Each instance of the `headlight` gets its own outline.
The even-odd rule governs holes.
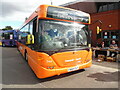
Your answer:
[[[50,66],[48,67],[46,68],[48,69],[54,69],[54,66]]]

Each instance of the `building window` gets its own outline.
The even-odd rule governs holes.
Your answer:
[[[102,8],[104,7],[100,6],[99,9],[98,13],[99,12],[102,12]]]
[[[103,11],[107,11],[108,9],[108,5],[104,5],[103,7]]]
[[[113,39],[114,40],[117,42],[118,45],[119,37],[119,30],[116,31],[116,30],[111,31],[107,30],[105,31],[103,31],[102,34],[102,41],[103,41],[107,42],[105,43],[108,44],[108,47]]]
[[[114,8],[114,4],[109,4],[108,6],[108,10],[113,10]]]
[[[108,3],[104,4],[103,2],[100,6],[99,5],[98,12],[101,12],[113,10],[120,9],[120,2],[115,2],[117,3],[113,2],[115,3]]]
[[[110,34],[109,32],[103,32],[103,39],[108,39]]]
[[[115,3],[114,5],[114,9],[119,9],[119,7],[120,3]]]
[[[118,31],[116,32],[111,32],[111,38],[114,39],[118,39],[119,37],[119,32]]]

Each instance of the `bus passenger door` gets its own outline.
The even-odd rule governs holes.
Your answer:
[[[37,69],[36,70],[37,66],[36,63],[37,65],[37,52],[35,51],[35,47],[36,41],[34,37],[34,43],[32,43],[29,45],[30,49],[28,49],[28,62],[31,67],[33,70],[33,71],[38,72],[36,71]],[[30,24],[30,34],[34,36],[35,38],[35,34],[37,29],[38,24],[37,26],[37,18],[33,20]]]

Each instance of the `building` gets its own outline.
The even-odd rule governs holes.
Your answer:
[[[104,41],[107,45],[108,47],[112,40],[115,40],[117,43],[120,48],[120,2],[84,2],[76,1],[74,2],[73,2],[62,5],[61,6],[67,7],[83,11],[89,13],[90,13],[91,17],[92,24],[90,26],[90,30],[92,30],[92,46],[96,46],[96,44],[101,42]],[[99,31],[97,30],[98,26],[102,29]]]

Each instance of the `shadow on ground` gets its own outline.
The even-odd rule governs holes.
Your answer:
[[[22,56],[16,49],[17,48],[12,47],[14,48],[5,47],[4,49],[3,47],[2,58],[2,83],[6,85],[17,84],[37,84],[43,82],[45,82],[53,80],[62,78],[74,75],[78,73],[81,73],[86,70],[83,69],[76,71],[60,75],[61,76],[54,76],[49,78],[43,79],[38,79],[31,69],[27,62],[26,62]]]
[[[95,78],[96,81],[109,82],[118,82],[119,79],[120,81],[120,77],[118,77],[118,72],[117,71],[115,72],[111,72],[97,73],[91,74],[88,76],[86,77]],[[113,78],[113,76],[114,76],[114,77]]]
[[[71,72],[59,75],[60,76],[55,76],[43,79],[40,79],[40,82],[44,82],[53,80],[58,79],[59,79],[70,76],[76,74],[81,73],[85,71],[85,69],[81,69],[81,70]]]
[[[24,71],[20,74],[24,74],[22,75],[16,76],[16,74],[14,74],[16,72],[13,72],[13,75],[12,76],[10,75],[9,74],[7,78],[6,79],[3,75],[3,84],[7,85],[16,84],[36,84],[40,83],[54,80],[63,78],[67,77],[80,73],[84,72],[86,70],[83,69],[76,71],[63,74],[62,74],[58,76],[57,75],[55,76],[50,77],[42,79],[37,78],[37,77],[31,69],[30,70],[29,69],[30,73],[29,75],[23,73]]]

